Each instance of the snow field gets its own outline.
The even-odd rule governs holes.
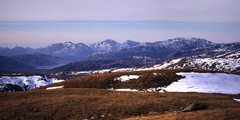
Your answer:
[[[164,90],[171,92],[194,92],[213,93],[233,94],[239,94],[240,92],[240,75],[229,74],[223,73],[205,73],[185,72],[176,73],[179,75],[185,76],[185,78],[181,79],[177,82],[174,82],[165,88],[161,88]]]

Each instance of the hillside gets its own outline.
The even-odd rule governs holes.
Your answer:
[[[152,92],[143,92],[144,89],[155,87],[168,86],[174,82],[180,81],[185,78],[183,76],[175,74],[181,72],[189,72],[193,70],[160,70],[158,71],[127,72],[115,73],[109,73],[76,78],[64,82],[53,84],[29,91],[24,92],[4,93],[0,94],[1,101],[0,117],[2,119],[128,119],[152,119],[157,118],[174,120],[175,119],[187,119],[198,120],[199,118],[213,120],[217,119],[221,120],[228,119],[239,119],[240,105],[237,100],[240,99],[239,94],[227,94],[199,93],[159,92],[158,91]],[[206,105],[207,107],[201,110],[186,112],[182,112],[180,108],[191,104],[194,103],[200,103]],[[121,88],[125,90],[130,88],[133,89],[138,89],[142,92],[132,92],[116,91]],[[195,70],[195,72],[205,74],[211,71],[199,71]]]

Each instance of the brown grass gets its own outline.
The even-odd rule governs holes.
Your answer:
[[[141,116],[124,119],[125,120],[238,120],[240,119],[239,112],[240,114],[240,109],[238,108],[224,108],[224,109],[206,110],[201,111],[189,112],[186,113],[177,111],[171,112],[165,114],[157,115]]]
[[[240,103],[232,100],[235,98],[240,98],[240,95],[207,94],[195,93],[157,93],[135,92],[118,92],[106,90],[98,89],[69,88],[68,88],[62,88],[64,89],[50,90],[46,90],[40,89],[32,90],[24,92],[6,93],[0,93],[0,119],[68,119],[81,119],[94,117],[96,119],[101,119],[100,115],[104,115],[104,119],[116,119],[125,118],[144,115],[159,114],[163,114],[167,112],[179,111],[180,107],[188,105],[192,103],[203,103],[207,105],[209,110],[227,110],[227,109],[240,111]],[[233,110],[232,118],[240,117],[240,114],[235,114]]]

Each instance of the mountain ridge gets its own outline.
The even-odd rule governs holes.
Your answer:
[[[92,70],[89,68],[95,69],[104,69],[112,67],[140,67],[145,65],[149,65],[158,64],[167,60],[173,59],[181,57],[186,57],[196,55],[201,55],[207,57],[212,57],[227,52],[240,50],[240,43],[234,43],[222,44],[214,43],[205,39],[197,38],[189,38],[191,39],[183,38],[175,38],[162,41],[150,42],[139,42],[128,40],[122,43],[109,39],[96,43],[89,45],[82,43],[75,43],[68,41],[64,43],[58,43],[54,44],[44,47],[35,49],[29,48],[16,47],[12,49],[6,48],[0,48],[0,55],[3,54],[10,56],[14,54],[31,54],[38,53],[63,58],[71,61],[72,63],[59,67],[63,70],[71,70],[72,67],[75,70]],[[88,68],[85,64],[86,64],[87,62],[89,66],[93,66]],[[62,70],[58,68],[52,70],[54,71],[57,69]],[[74,67],[78,65],[79,67]],[[98,62],[102,64],[98,64]],[[18,51],[15,53],[13,52]],[[137,62],[130,62],[135,61]]]

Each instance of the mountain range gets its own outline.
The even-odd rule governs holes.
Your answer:
[[[50,72],[69,71],[92,70],[112,68],[133,67],[139,67],[147,65],[152,65],[161,63],[165,61],[181,57],[197,56],[208,57],[213,57],[222,54],[226,52],[232,52],[240,50],[240,43],[226,43],[224,44],[214,43],[205,39],[197,38],[192,38],[188,39],[184,38],[175,38],[162,41],[152,42],[144,42],[142,43],[130,40],[125,41],[124,43],[120,43],[110,39],[105,40],[100,42],[87,45],[83,43],[74,43],[70,42],[60,43],[53,44],[45,47],[35,49],[31,48],[16,47],[11,49],[9,48],[0,48],[0,55],[16,61],[21,64],[25,64],[34,68],[35,69],[45,69],[54,68],[46,72]]]

